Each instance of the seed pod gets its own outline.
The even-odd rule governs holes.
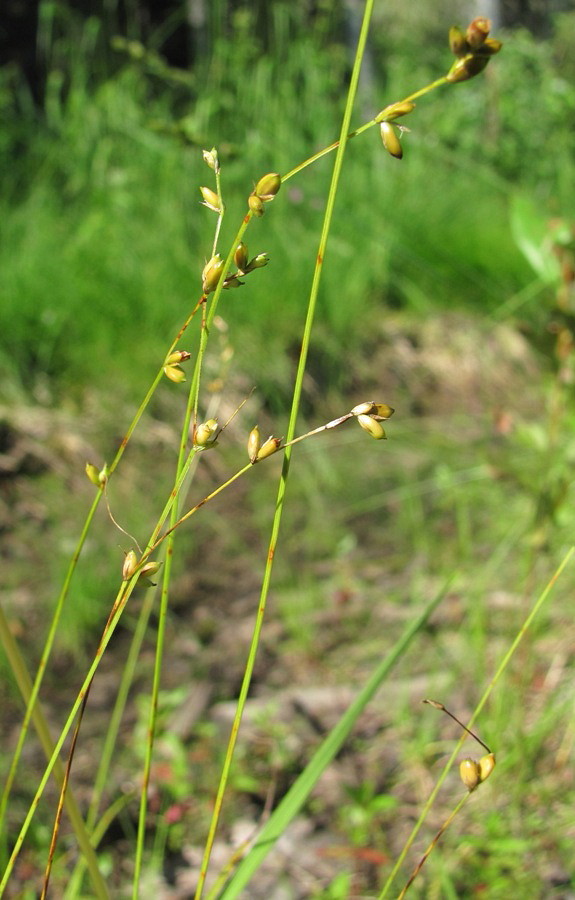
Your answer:
[[[481,73],[485,68],[489,60],[490,56],[473,55],[469,54],[463,58],[458,60],[452,67],[446,77],[446,80],[451,83],[459,83],[470,79]]]
[[[493,770],[496,764],[495,755],[491,753],[482,757],[479,761],[480,782],[485,781],[489,776]]]
[[[217,213],[221,212],[221,203],[220,199],[216,193],[208,187],[202,186],[200,189],[203,199],[203,205]]]
[[[212,148],[212,151],[203,150],[202,152],[203,158],[206,163],[215,173],[219,173],[219,163],[218,156],[216,148]]]
[[[240,273],[240,274],[244,274],[248,263],[248,249],[244,242],[240,242],[238,245],[234,254],[234,261]]]
[[[216,289],[224,266],[224,261],[219,254],[215,254],[208,262],[204,268],[202,274],[202,285],[204,294],[208,294]]]
[[[402,146],[394,126],[385,121],[380,124],[380,129],[381,137],[385,148],[394,158],[401,159],[403,155],[403,151]]]
[[[135,551],[131,550],[125,555],[122,571],[122,577],[124,581],[129,580],[134,574],[137,569],[138,561]]]
[[[229,276],[224,282],[223,289],[237,288],[243,285],[246,282],[242,282],[237,276]]]
[[[258,451],[256,458],[256,462],[262,460],[270,456],[278,450],[281,444],[281,439],[270,436],[264,443]]]
[[[466,39],[469,46],[473,51],[480,47],[484,43],[488,36],[491,28],[491,23],[489,19],[485,17],[477,17],[471,22],[466,31]]]
[[[481,781],[479,764],[474,760],[470,758],[466,758],[460,763],[459,770],[461,779],[470,792],[471,792],[477,788]]]
[[[185,382],[186,378],[185,372],[180,366],[174,365],[167,365],[163,367],[164,374],[172,381],[177,384]]]
[[[256,462],[261,445],[261,439],[259,430],[257,425],[252,428],[249,435],[247,447],[249,459],[252,464]]]
[[[191,356],[190,352],[182,350],[172,352],[165,360],[165,365],[175,365],[182,362],[189,360]]]
[[[465,35],[459,26],[452,26],[449,31],[449,40],[450,48],[454,55],[460,58],[466,54],[469,50]]]
[[[99,471],[96,466],[92,464],[87,462],[85,466],[85,471],[88,478],[94,486],[101,487],[100,479],[100,475]]]
[[[503,45],[501,41],[493,38],[489,38],[474,52],[478,56],[485,56],[489,57],[499,53]]]
[[[376,404],[372,401],[367,401],[357,405],[351,410],[351,414],[355,416],[364,415],[368,415],[373,411]]]
[[[264,204],[261,198],[254,193],[252,193],[248,198],[248,205],[251,211],[254,216],[259,217],[263,216],[264,212]]]
[[[276,173],[269,173],[260,178],[255,186],[254,193],[264,201],[269,201],[273,199],[278,192],[281,186],[281,176]]]
[[[218,422],[214,419],[210,419],[196,427],[193,443],[196,447],[205,447],[214,444],[218,427]]]
[[[375,408],[372,414],[379,418],[384,419],[388,419],[395,413],[395,409],[391,407],[386,404],[374,404]]]
[[[376,117],[375,121],[378,122],[385,120],[389,122],[408,114],[415,109],[415,103],[408,100],[399,101],[384,108]]]
[[[381,424],[369,415],[361,414],[357,416],[358,424],[376,440],[386,439],[386,434]]]
[[[142,568],[140,572],[140,577],[143,577],[149,579],[157,573],[160,569],[161,563],[152,561],[146,563]],[[156,585],[152,582],[151,582],[154,586]]]
[[[269,260],[269,255],[266,253],[260,253],[249,262],[245,274],[259,268],[264,267],[268,264]]]

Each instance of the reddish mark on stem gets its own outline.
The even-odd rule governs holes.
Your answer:
[[[268,554],[268,559],[270,562],[273,561],[275,553],[275,548],[270,548]]]
[[[317,256],[317,263],[318,265],[322,265],[323,263],[323,255],[320,253],[318,253]]]

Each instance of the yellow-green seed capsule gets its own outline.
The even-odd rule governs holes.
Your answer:
[[[394,413],[395,409],[386,404],[374,404],[373,414],[382,419],[387,419],[391,417]]]
[[[488,36],[491,28],[491,23],[489,19],[485,17],[477,17],[471,22],[466,31],[466,39],[472,51],[476,50],[484,43]]]
[[[372,401],[367,401],[357,405],[351,410],[351,414],[355,416],[364,415],[368,415],[374,411],[375,403]]]
[[[129,580],[134,574],[137,568],[138,560],[135,551],[131,550],[125,555],[122,571],[122,577],[124,581]]]
[[[173,382],[177,384],[185,382],[186,378],[185,372],[180,366],[176,365],[167,365],[163,367],[164,374]]]
[[[482,757],[479,761],[480,782],[485,781],[490,775],[496,765],[495,754],[490,753]]]
[[[208,187],[202,186],[200,189],[203,199],[203,205],[215,212],[219,213],[221,210],[221,203],[220,199],[216,193]]]
[[[215,441],[218,429],[218,422],[214,419],[210,419],[203,423],[197,426],[194,437],[193,445],[200,447],[205,447],[213,444]]]
[[[161,566],[161,563],[152,561],[145,563],[140,572],[140,576],[145,578],[150,579],[158,572]]]
[[[223,285],[224,289],[237,288],[243,285],[246,282],[242,282],[237,276],[229,276],[225,281]]]
[[[101,487],[100,479],[100,475],[99,471],[96,466],[92,464],[87,462],[85,466],[85,471],[88,478],[94,486]]]
[[[205,150],[202,151],[203,158],[206,163],[214,172],[219,173],[219,165],[218,156],[216,148],[211,148],[213,149],[209,151]]]
[[[259,179],[255,187],[254,193],[265,201],[269,201],[273,199],[278,192],[281,186],[281,176],[276,173],[269,173]]]
[[[264,443],[258,451],[256,458],[256,462],[262,460],[270,456],[278,450],[281,444],[281,439],[270,436]]]
[[[450,48],[454,55],[460,58],[470,51],[469,50],[465,35],[459,26],[452,26],[449,31],[449,42]]]
[[[393,121],[398,118],[408,114],[415,109],[415,103],[407,100],[405,101],[399,101],[384,108],[377,116],[375,121],[380,122],[384,120],[389,121]]]
[[[459,769],[461,780],[471,793],[481,782],[479,764],[474,760],[470,758],[463,760],[460,764]]]
[[[401,159],[403,155],[403,149],[396,130],[393,125],[385,121],[380,124],[380,129],[381,137],[385,148],[394,158]]]
[[[190,352],[181,350],[179,350],[171,353],[166,359],[164,365],[176,365],[179,363],[189,360],[191,356]]]
[[[254,216],[259,217],[263,216],[264,212],[264,204],[261,198],[254,193],[248,197],[248,205],[250,210]]]
[[[246,270],[246,274],[258,268],[264,267],[268,264],[269,260],[269,255],[266,253],[260,253],[249,262]]]
[[[248,249],[245,243],[240,242],[237,247],[234,254],[234,261],[240,273],[240,274],[244,274],[248,263]]]
[[[224,265],[224,261],[219,254],[215,254],[208,262],[204,268],[202,274],[202,282],[203,292],[207,294],[215,290],[218,284]]]
[[[475,55],[480,56],[485,56],[490,57],[500,52],[503,44],[500,40],[489,38],[475,51]]]
[[[386,434],[381,424],[369,415],[361,414],[357,416],[357,420],[361,427],[372,436],[376,440],[386,439]]]
[[[247,446],[249,459],[252,464],[256,462],[261,445],[261,439],[259,430],[257,425],[251,429],[248,439],[248,444]]]
[[[490,57],[486,55],[473,55],[470,54],[457,61],[452,67],[446,77],[446,80],[451,83],[459,83],[470,79],[481,73],[485,69]]]

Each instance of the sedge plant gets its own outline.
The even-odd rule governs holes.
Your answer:
[[[462,83],[481,73],[502,44],[489,36],[490,22],[484,17],[477,18],[464,30],[453,27],[448,37],[455,59],[449,71],[426,86],[385,107],[370,120],[352,130],[351,117],[373,9],[373,0],[367,0],[338,140],[283,174],[271,171],[257,178],[246,202],[245,213],[226,252],[220,249],[222,223],[226,214],[220,162],[216,148],[204,152],[204,160],[214,178],[213,187],[201,186],[202,203],[217,216],[214,233],[201,276],[200,295],[162,356],[154,378],[111,463],[86,463],[86,474],[96,491],[59,594],[35,679],[31,679],[0,609],[0,634],[27,708],[0,805],[0,829],[8,807],[30,723],[38,730],[48,762],[12,848],[7,850],[0,886],[0,896],[4,893],[48,782],[53,774],[59,793],[40,896],[48,896],[63,812],[67,807],[82,856],[68,882],[66,897],[80,896],[86,868],[95,897],[109,896],[97,859],[98,840],[117,811],[118,800],[102,810],[104,790],[135,664],[155,602],[154,582],[141,609],[104,746],[86,819],[82,821],[70,784],[74,756],[93,679],[137,585],[158,578],[159,597],[155,660],[144,765],[139,788],[139,808],[131,896],[138,898],[144,861],[150,777],[153,758],[173,564],[179,532],[213,499],[278,453],[284,454],[275,509],[252,636],[197,880],[196,900],[204,896],[214,841],[220,822],[240,727],[256,661],[279,538],[293,448],[299,443],[354,421],[377,442],[387,437],[383,424],[395,412],[382,398],[366,399],[328,422],[296,436],[306,366],[337,192],[340,188],[347,142],[378,126],[385,153],[400,161],[407,127],[402,122],[415,111],[416,101],[436,88]],[[253,220],[263,217],[285,183],[332,151],[336,155],[310,290],[291,411],[284,438],[280,431],[264,439],[255,425],[246,436],[247,459],[215,489],[194,503],[187,500],[196,467],[205,455],[228,437],[215,412],[203,415],[206,353],[224,291],[239,289],[270,261],[265,251],[249,254],[245,237]],[[178,391],[188,382],[187,401],[180,429],[178,456],[168,496],[153,528],[140,545],[137,540],[118,563],[119,585],[93,659],[57,739],[51,738],[39,701],[43,678],[50,660],[58,627],[73,589],[73,579],[98,506],[108,500],[108,484],[116,474],[128,443],[162,380],[168,379]],[[210,896],[235,896],[304,802],[317,779],[344,742],[359,715],[442,598],[443,590],[424,610],[385,657],[355,701],[270,818],[257,840],[246,847],[241,861],[235,856],[210,891]],[[200,344],[193,360],[191,351],[180,345],[195,326]],[[109,505],[110,521],[125,533],[119,513]],[[70,734],[71,740],[62,766],[62,749]]]

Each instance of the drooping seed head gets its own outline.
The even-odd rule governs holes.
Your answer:
[[[374,401],[367,401],[354,406],[351,411],[351,414],[355,416],[364,415],[368,415],[373,412],[376,405]]]

